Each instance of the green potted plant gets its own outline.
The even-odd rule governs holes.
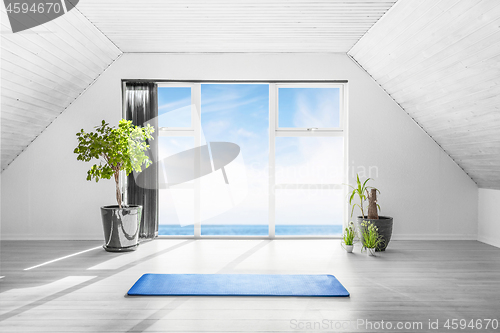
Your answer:
[[[353,222],[352,221],[349,224],[347,228],[346,227],[342,236],[341,246],[345,249],[347,253],[352,253],[354,245],[354,241],[356,233],[356,230]]]
[[[366,185],[371,178],[367,178],[362,184],[358,174],[356,187],[348,185],[351,189],[349,196],[349,203],[352,207],[351,216],[352,217],[356,206],[360,209],[361,213],[357,218],[358,229],[362,231],[361,223],[364,221],[370,222],[377,227],[379,234],[383,240],[383,242],[379,243],[377,247],[377,251],[384,251],[388,245],[392,235],[393,222],[393,218],[388,216],[379,216],[378,211],[380,207],[377,202],[377,192],[380,193],[378,189]],[[365,204],[368,200],[367,215],[365,215]]]
[[[363,244],[363,248],[367,250],[367,254],[370,256],[375,256],[376,248],[380,246],[384,241],[378,232],[378,228],[370,221],[362,221],[361,226],[361,236]]]
[[[143,167],[147,168],[152,162],[146,154],[149,148],[145,140],[151,140],[154,129],[149,124],[143,128],[133,125],[131,121],[122,119],[117,127],[112,127],[103,120],[100,126],[95,126],[95,131],[86,133],[83,129],[77,133],[78,145],[73,152],[77,155],[77,160],[88,162],[94,159],[100,160],[99,164],[94,164],[87,173],[87,181],[114,178],[116,187],[116,197],[117,205],[101,206],[101,214],[105,239],[104,249],[111,252],[132,251],[138,247],[138,239],[142,210],[142,205],[123,205],[120,184],[120,172],[124,171],[127,176],[133,171],[141,172]]]

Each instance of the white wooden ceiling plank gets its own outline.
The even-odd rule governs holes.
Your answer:
[[[229,5],[251,3],[249,4],[268,5],[273,4],[284,5],[300,3],[301,4],[307,4],[316,3],[320,4],[339,3],[343,4],[358,3],[380,3],[393,4],[398,0],[246,0],[242,1],[226,0],[215,0],[208,2],[205,0],[190,0],[188,4],[199,4],[210,5],[214,4]],[[186,0],[143,0],[139,3],[135,0],[86,0],[79,4],[79,8],[84,8],[95,9],[97,5],[109,8],[114,8],[120,5],[123,6],[135,6],[143,4],[145,5],[158,7],[159,6],[167,6],[177,4],[186,6]]]
[[[466,135],[474,136],[474,133],[470,134],[468,133],[472,132],[476,132],[480,131],[484,133],[484,134],[489,133],[498,133],[499,124],[497,120],[495,123],[489,124],[481,123],[483,124],[474,124],[474,127],[461,126],[446,128],[444,127],[440,129],[434,130],[428,129],[428,132],[431,136],[436,138],[441,137],[448,135],[455,135],[459,133]]]
[[[116,59],[123,52],[105,35],[86,17],[77,9],[80,7],[76,7],[77,10],[73,13],[73,11],[69,12],[72,14],[68,17],[68,21],[72,22],[74,26],[74,30],[78,31],[94,44],[96,49],[108,56],[111,59]]]
[[[68,47],[60,37],[58,33],[52,32],[35,34],[30,31],[13,34],[9,34],[5,36],[2,41],[2,47],[7,43],[5,47],[22,56],[26,54],[24,51],[30,52],[35,55],[40,59],[43,59],[53,64],[57,63],[57,65],[64,69],[70,73],[74,73],[75,69],[79,71],[79,77],[92,77],[92,73],[99,73],[98,68],[92,65],[88,66],[83,62],[73,60],[81,56],[88,51],[75,50],[71,47]],[[27,42],[21,41],[23,37]]]
[[[500,127],[500,114],[496,112],[492,111],[488,113],[480,116],[478,116],[467,118],[451,118],[447,121],[433,122],[435,123],[427,122],[425,123],[426,129],[432,132],[439,131],[445,131],[451,128],[454,130],[462,129],[465,130],[482,130],[485,128],[489,128],[497,126]],[[489,125],[485,126],[486,122]]]
[[[311,26],[304,26],[296,28],[292,26],[268,27],[260,25],[256,25],[255,27],[251,26],[211,27],[189,27],[177,26],[168,28],[169,35],[175,34],[180,35],[189,35],[196,34],[209,35],[218,34],[213,37],[217,37],[220,34],[231,34],[242,33],[255,34],[282,35],[306,33],[312,33],[316,32],[318,35],[325,34],[333,35],[351,33],[362,34],[366,28],[362,26],[346,27],[333,27]],[[161,31],[150,33],[145,30],[137,30],[131,31],[115,30],[109,32],[119,34],[124,37],[148,37],[153,36],[156,38],[163,36],[165,32]]]
[[[14,128],[18,128],[29,127],[40,132],[41,132],[47,127],[46,124],[45,124],[40,121],[39,122],[31,121],[28,119],[15,119],[12,117],[5,116],[5,118],[2,114],[2,122],[6,121],[6,125],[10,126]]]
[[[50,70],[53,68],[48,68],[45,66],[34,66],[32,62],[21,57],[6,50],[2,50],[2,66],[15,73],[19,72],[22,73],[32,73],[35,75],[46,78],[46,79],[57,83],[57,89],[65,92],[68,94],[72,91],[79,91],[84,89],[84,86],[79,86],[76,82],[68,80],[69,79],[59,76],[62,74]]]
[[[455,98],[464,92],[470,91],[474,89],[479,90],[484,86],[491,87],[491,82],[496,83],[500,75],[500,68],[488,71],[475,71],[468,69],[455,72],[455,75],[451,75],[439,77],[439,75],[431,78],[424,84],[416,83],[408,88],[394,92],[388,91],[393,98],[410,107],[417,106],[421,108],[427,105],[431,105],[435,101],[442,100],[443,96],[436,96],[437,89],[442,94],[449,94],[448,98]]]
[[[2,57],[8,60],[12,63],[16,63],[16,59],[23,59],[29,62],[30,67],[42,67],[47,70],[54,73],[65,81],[71,81],[80,86],[86,86],[86,80],[90,79],[87,74],[73,67],[73,70],[67,66],[58,62],[57,60],[44,50],[39,50],[43,55],[37,54],[35,50],[30,50],[20,46],[14,42],[6,40],[2,40]]]
[[[436,85],[440,87],[445,84],[449,84],[450,80],[459,81],[454,77],[473,78],[484,73],[487,77],[491,77],[490,72],[495,72],[500,68],[498,60],[500,59],[500,42],[495,44],[490,44],[492,47],[483,50],[479,49],[476,53],[468,56],[464,56],[463,61],[468,61],[467,65],[459,60],[450,59],[450,64],[444,64],[434,67],[429,65],[429,70],[423,71],[422,75],[409,74],[407,78],[406,73],[402,73],[397,80],[392,80],[384,84],[385,89],[394,96],[401,96],[406,99],[405,93],[412,93],[415,99],[417,93],[426,94],[430,86]]]
[[[489,141],[487,140],[472,142],[461,142],[459,143],[449,142],[445,145],[449,148],[452,149],[457,152],[455,153],[459,153],[463,150],[484,149],[488,149],[491,147],[496,147],[500,146],[500,138],[496,138],[498,139],[493,139]],[[481,146],[478,146],[478,143],[481,143]]]
[[[2,123],[1,126],[2,136],[13,137],[10,135],[21,138],[28,139],[32,140],[41,133],[41,131],[37,129],[30,127],[27,128],[21,131],[20,132],[20,128],[12,124],[8,123]],[[10,147],[2,145],[2,150],[6,149]]]
[[[56,95],[71,97],[73,96],[69,89],[59,89],[59,84],[42,77],[32,72],[23,69],[18,67],[10,66],[8,71],[4,65],[1,70],[2,75],[2,79],[15,82],[19,84],[30,82],[27,84],[33,85],[37,85],[41,91],[42,87],[45,91],[50,90],[54,91]]]
[[[464,134],[462,133],[453,133],[449,135],[445,136],[441,136],[439,139],[440,145],[444,147],[449,147],[449,150],[452,151],[459,145],[471,143],[474,143],[480,146],[484,143],[492,142],[493,140],[498,139],[494,132],[493,135],[491,132],[483,133],[471,133],[469,132]]]
[[[274,41],[279,38],[293,38],[294,36],[302,38],[307,38],[313,40],[319,40],[323,41],[330,38],[334,39],[341,38],[355,38],[361,35],[358,31],[332,32],[325,32],[303,31],[295,33],[291,32],[274,33],[234,31],[232,32],[219,32],[216,37],[210,32],[201,33],[191,32],[174,32],[169,35],[168,40],[180,40],[188,38],[192,40],[199,40],[203,41],[208,39],[211,40],[234,40],[234,38],[267,40],[270,39]],[[146,41],[162,41],[167,39],[165,37],[157,36],[150,36],[147,38],[141,38],[141,36],[137,34],[127,35],[127,39],[134,39]]]
[[[454,92],[456,99],[451,99],[444,96],[450,94],[444,90],[434,91],[429,91],[427,94],[433,96],[432,100],[429,99],[421,103],[415,102],[401,102],[401,105],[410,110],[412,115],[416,119],[420,119],[424,120],[428,118],[432,119],[436,117],[440,118],[442,114],[448,113],[452,114],[456,111],[465,111],[469,110],[472,112],[481,108],[492,108],[499,103],[499,98],[498,93],[500,93],[499,88],[494,86],[498,83],[487,81],[481,83],[481,87],[475,87],[476,93],[481,92],[481,95],[473,95],[471,90],[465,88],[459,92]],[[461,94],[466,95],[463,99],[459,98]],[[439,95],[443,97],[435,97]]]
[[[384,1],[372,0],[361,1],[359,0],[325,0],[321,1],[287,0],[276,1],[272,0],[237,0],[239,1],[229,0],[224,1],[212,0],[208,1],[204,0],[191,0],[188,2],[184,0],[173,1],[169,0],[142,0],[140,3],[135,0],[130,1],[114,0],[110,1],[102,0],[85,0],[80,7],[85,9],[85,13],[88,10],[96,10],[98,4],[104,8],[115,8],[120,5],[130,8],[141,7],[144,5],[151,6],[155,8],[160,8],[164,7],[171,8],[191,6],[201,6],[205,7],[212,6],[228,9],[235,8],[239,6],[256,6],[260,8],[292,6],[303,6],[307,8],[327,6],[350,7],[383,7],[393,5],[397,0]]]
[[[378,44],[373,45],[374,50],[367,59],[363,60],[366,68],[375,72],[377,66],[382,61],[385,65],[400,58],[410,47],[406,44],[411,44],[423,30],[427,34],[436,32],[429,27],[439,26],[441,22],[445,25],[445,20],[448,24],[452,21],[451,8],[460,7],[468,4],[460,0],[442,0],[428,7],[427,10],[423,16],[417,18],[412,15],[412,19],[402,23],[402,26],[387,33],[386,37]],[[469,2],[469,6],[473,6],[473,3]]]
[[[442,43],[442,39],[447,40],[446,44],[452,43],[455,38],[454,35],[462,33],[467,34],[468,30],[472,32],[478,29],[477,25],[484,25],[485,23],[478,21],[480,23],[473,23],[475,18],[481,15],[483,8],[480,4],[483,3],[488,4],[492,7],[496,7],[499,3],[492,2],[489,0],[482,0],[477,2],[467,1],[461,1],[442,12],[431,20],[423,20],[414,26],[411,32],[401,35],[395,39],[391,48],[384,51],[392,56],[392,59],[385,57],[381,60],[366,63],[367,68],[375,72],[379,72],[381,68],[385,66],[390,62],[393,67],[397,70],[403,64],[414,63],[409,60],[422,50],[424,50],[424,55],[430,56],[431,52],[428,48],[432,47],[436,42]],[[463,29],[457,29],[457,27],[463,27]],[[441,31],[437,35],[436,31]],[[438,43],[438,48],[442,46]],[[437,37],[442,35],[442,38]]]
[[[29,144],[29,142],[24,143],[11,141],[9,140],[5,140],[6,139],[2,137],[2,152],[4,148],[4,147],[8,147],[11,153],[14,153],[22,150],[26,148]]]
[[[409,9],[411,0],[400,0],[380,21],[371,28],[348,53],[373,76],[376,80],[455,161],[479,184],[485,179],[496,183],[500,189],[500,13],[500,1],[462,1],[451,7],[453,0],[440,1],[436,8],[452,8],[432,17],[421,15],[425,8],[420,8],[417,15]],[[397,17],[392,15],[403,5],[407,6]]]
[[[6,157],[17,156],[17,154],[19,151],[19,149],[15,147],[6,147],[2,146],[2,164],[4,161],[3,162],[5,156]]]
[[[498,179],[500,179],[500,173],[499,171],[494,169],[494,166],[488,166],[482,167],[479,165],[471,165],[467,167],[469,167],[471,171],[471,174],[476,176],[475,177],[479,180],[476,182],[489,182],[497,184],[499,184],[500,182]]]
[[[480,160],[495,160],[499,161],[498,157],[500,154],[500,144],[496,147],[492,147],[487,150],[484,149],[480,151],[476,150],[462,151],[458,153],[453,153],[454,157],[457,161],[461,161]]]
[[[486,99],[493,96],[498,96],[499,91],[498,80],[494,81],[491,80],[484,82],[477,86],[471,86],[454,92],[453,96],[448,96],[446,92],[439,90],[434,93],[437,95],[441,95],[442,97],[437,97],[428,102],[423,102],[419,104],[414,104],[412,111],[413,112],[418,110],[428,112],[429,109],[433,109],[437,110],[444,109],[448,109],[460,105],[460,101],[462,101],[471,99],[476,100]],[[404,101],[400,103],[404,106]]]
[[[223,25],[214,23],[209,23],[198,26],[185,22],[181,24],[170,22],[163,22],[156,25],[157,31],[149,31],[150,27],[146,26],[133,29],[125,23],[116,24],[107,29],[108,33],[117,34],[121,33],[126,34],[140,34],[144,36],[146,34],[162,34],[165,30],[169,31],[184,30],[189,32],[206,31],[216,32],[225,31],[236,29],[243,31],[253,30],[258,31],[281,32],[287,32],[291,30],[299,31],[316,29],[319,31],[329,32],[344,29],[353,29],[366,31],[373,23],[373,20],[367,21],[359,21],[348,20],[344,21],[328,21],[320,22],[316,21],[296,23],[297,22],[277,22],[271,21],[255,22],[251,22],[244,24],[237,22],[232,23],[228,22]]]
[[[74,96],[66,94],[53,88],[50,88],[43,84],[34,80],[28,79],[17,74],[8,71],[3,68],[1,69],[2,77],[2,84],[9,84],[10,81],[18,85],[21,85],[26,88],[42,93],[47,93],[49,90],[51,95],[61,100],[67,100],[72,101],[74,98]],[[4,79],[7,82],[3,83]]]
[[[85,17],[99,28],[124,52],[218,52],[226,49],[239,52],[265,52],[288,51],[311,52],[310,45],[299,45],[299,43],[282,43],[283,38],[301,36],[318,40],[318,45],[313,49],[320,52],[346,51],[393,5],[395,1],[358,1],[342,2],[320,1],[234,2],[162,2],[147,0],[139,2],[99,2],[99,7],[94,3],[83,3],[78,7]],[[242,39],[247,45],[236,44],[231,39]],[[343,43],[344,39],[349,39],[349,43]],[[265,50],[272,45],[272,49]]]
[[[78,63],[80,63],[91,71],[90,77],[94,77],[95,73],[100,73],[116,56],[111,56],[100,50],[97,47],[91,40],[77,29],[70,29],[74,25],[68,20],[53,20],[54,23],[49,26],[52,32],[51,34],[43,34],[42,36],[48,41],[59,48],[59,53],[66,54],[65,58],[74,59],[79,59]]]
[[[470,170],[472,175],[475,175],[478,180],[478,182],[483,182],[487,181],[496,183],[500,183],[499,179],[500,177],[500,171],[494,169],[494,166],[490,165],[485,165],[485,166],[474,164],[476,165],[469,165]]]
[[[492,129],[486,129],[482,131],[477,131],[475,132],[471,131],[451,130],[446,132],[442,131],[434,133],[431,136],[439,142],[443,142],[447,140],[454,142],[459,142],[462,140],[467,141],[467,139],[479,141],[489,141],[498,137],[498,128],[494,128]]]
[[[360,62],[367,66],[371,62],[373,58],[377,58],[381,52],[394,44],[394,39],[403,34],[416,22],[423,20],[427,21],[429,16],[428,12],[439,10],[437,6],[442,0],[424,0],[420,1],[398,1],[390,10],[387,15],[383,16],[373,27],[369,29],[367,33],[348,53]]]
[[[17,33],[13,39],[5,38],[10,41],[7,47],[23,57],[30,53],[37,57],[33,59],[41,59],[53,65],[75,77],[85,82],[92,79],[92,74],[97,72],[97,68],[91,68],[82,62],[75,61],[75,57],[70,55],[66,52],[71,49],[66,50],[61,46],[56,43],[61,40],[51,34],[43,34]],[[20,42],[16,40],[22,36],[25,38],[27,42]],[[22,45],[22,47],[14,47],[14,45]],[[5,45],[5,39],[2,43],[2,47]]]
[[[302,10],[292,11],[285,11],[281,9],[274,11],[262,11],[242,10],[239,12],[228,12],[201,10],[198,12],[187,12],[167,10],[161,13],[153,14],[149,9],[142,12],[132,12],[128,9],[124,11],[115,10],[114,13],[130,20],[135,19],[139,21],[147,22],[148,18],[153,20],[166,19],[173,19],[179,22],[187,20],[196,20],[195,24],[212,21],[214,19],[220,19],[224,22],[232,22],[240,19],[244,22],[258,19],[262,20],[269,19],[276,19],[285,21],[321,19],[322,20],[332,20],[337,18],[344,19],[366,19],[370,18],[375,19],[383,15],[387,10],[356,11],[343,11],[334,9],[330,11],[326,9],[315,11],[306,11]],[[100,13],[92,16],[96,23],[100,25],[105,25],[107,14],[101,11]]]
[[[465,157],[473,158],[475,154],[479,154],[483,153],[490,154],[500,154],[500,142],[496,142],[496,146],[479,148],[477,145],[471,146],[467,149],[462,149],[454,151],[453,155],[458,158],[467,158]]]
[[[43,118],[44,117],[49,119],[58,115],[59,111],[52,108],[48,108],[38,104],[32,104],[28,102],[14,98],[9,92],[2,91],[1,100],[2,98],[2,105],[9,106],[2,110],[2,112],[17,112],[30,113],[34,115],[39,115]]]
[[[20,140],[25,140],[28,144],[33,141],[33,140],[39,133],[32,131],[31,130],[31,133],[29,128],[24,131],[19,131],[19,129],[9,127],[2,124],[1,128],[1,132],[2,140],[3,142],[3,139],[17,140],[21,142]],[[2,145],[2,150],[9,147],[8,146],[8,145]]]
[[[496,59],[500,59],[500,54],[490,59],[482,60],[484,69],[476,70],[472,65],[463,70],[458,69],[454,72],[443,73],[441,78],[438,76],[432,76],[426,84],[417,82],[396,93],[389,92],[393,97],[398,98],[401,103],[409,103],[413,102],[421,109],[435,100],[440,100],[444,98],[453,98],[458,96],[438,96],[437,92],[446,93],[451,93],[457,95],[458,93],[467,92],[471,90],[480,90],[485,86],[489,86],[496,83],[500,72],[500,68],[493,68]],[[487,64],[492,61],[492,65]]]
[[[113,10],[120,6],[123,8],[140,9],[147,7],[153,7],[158,10],[164,8],[174,9],[177,8],[186,8],[187,5],[191,8],[216,8],[222,10],[233,10],[236,8],[245,8],[250,7],[261,8],[263,11],[273,7],[281,8],[285,7],[302,8],[306,9],[311,8],[333,7],[344,8],[385,8],[394,4],[397,1],[334,1],[330,0],[326,1],[283,1],[279,2],[273,1],[230,1],[222,2],[220,1],[198,2],[190,0],[189,2],[183,1],[178,2],[168,1],[160,1],[142,0],[141,2],[129,3],[121,1],[108,2],[102,1],[93,2],[87,0],[78,5],[85,13],[92,12],[97,12],[101,9],[106,10]]]
[[[28,85],[21,85],[17,83],[5,80],[2,77],[2,85],[6,82],[5,88],[6,90],[5,92],[14,97],[24,96],[28,96],[39,101],[42,101],[51,105],[57,108],[63,108],[73,100],[69,97],[65,95],[64,99],[54,95],[45,90],[40,91],[40,90],[33,89]],[[2,91],[2,95],[5,93]],[[12,93],[16,93],[13,96]],[[2,89],[5,87],[3,86]]]
[[[490,179],[486,181],[477,182],[479,187],[485,189],[500,189],[500,182],[496,181],[493,181]]]
[[[459,61],[456,54],[462,54],[465,58],[467,55],[467,51],[471,48],[464,43],[472,43],[477,44],[478,39],[476,36],[470,37],[472,35],[480,31],[486,35],[490,36],[500,31],[499,24],[500,18],[495,22],[488,22],[478,27],[477,25],[467,24],[468,19],[464,19],[464,24],[468,27],[460,29],[455,29],[461,31],[461,35],[457,35],[453,39],[447,31],[442,32],[448,36],[442,39],[436,38],[433,42],[429,42],[416,49],[414,48],[405,52],[398,57],[398,60],[391,63],[391,68],[388,73],[384,73],[384,77],[388,78],[392,78],[401,76],[415,67],[424,67],[421,65],[424,61],[428,67],[433,67],[437,65],[436,63],[442,63],[440,58],[434,56],[442,52],[447,53],[449,58],[447,62]],[[373,68],[371,69],[379,74],[380,68]],[[378,78],[381,83],[386,81],[382,78]],[[498,39],[489,41],[494,43],[498,42]],[[480,44],[474,46],[485,47]],[[432,62],[426,61],[430,59],[432,59]],[[500,10],[498,10],[498,14],[500,15]],[[483,43],[488,42],[485,39]],[[500,9],[499,5],[497,8]]]
[[[61,112],[65,108],[61,105],[53,104],[54,100],[50,101],[48,97],[42,94],[32,94],[32,92],[22,92],[5,87],[2,87],[2,96],[8,95],[17,100],[34,105],[39,105],[47,109],[52,109],[56,112]]]
[[[148,53],[163,53],[167,52],[178,53],[183,53],[224,52],[238,52],[247,53],[250,46],[252,48],[252,52],[262,53],[271,52],[293,52],[300,53],[323,52],[342,52],[345,48],[353,45],[355,41],[348,43],[337,43],[328,46],[322,45],[313,46],[309,45],[277,45],[273,44],[269,45],[233,45],[215,46],[207,44],[208,45],[199,45],[185,46],[185,44],[175,45],[169,45],[167,49],[165,46],[147,45]],[[133,53],[144,53],[144,46],[140,45],[131,46],[126,49],[126,52]],[[309,49],[305,51],[305,46]]]
[[[8,120],[12,119],[21,121],[24,119],[35,122],[51,123],[55,118],[57,116],[48,114],[41,112],[33,112],[32,110],[28,111],[26,109],[16,108],[12,107],[8,102],[3,102],[3,100],[1,104],[2,108],[2,114],[1,116],[2,120]]]
[[[470,117],[480,116],[492,112],[500,112],[500,105],[497,96],[492,96],[486,99],[475,101],[477,100],[468,101],[465,104],[461,103],[451,108],[439,110],[431,109],[426,113],[421,113],[417,115],[412,113],[413,118],[420,123],[426,124],[426,126],[432,126],[432,122],[438,122],[436,123],[444,122],[451,118],[461,118],[466,119]]]
[[[462,118],[459,118],[454,114],[450,112],[450,116],[446,118],[446,113],[443,113],[439,116],[433,117],[430,115],[425,118],[414,117],[415,121],[421,126],[425,127],[426,131],[429,133],[434,133],[438,129],[449,127],[453,124],[457,129],[461,126],[466,124],[469,120],[474,123],[480,124],[485,123],[480,121],[480,119],[488,119],[490,114],[495,114],[499,112],[498,106],[490,106],[490,107],[478,109],[482,112],[473,116],[467,115]],[[469,128],[475,130],[477,128]]]
[[[406,69],[399,75],[396,73],[383,73],[382,76],[377,78],[377,81],[385,86],[397,87],[406,85],[410,81],[414,81],[423,78],[437,70],[442,70],[460,65],[462,61],[477,54],[488,48],[498,47],[494,44],[498,44],[500,33],[499,27],[493,24],[489,24],[477,30],[472,34],[437,53],[429,57],[427,53],[421,52],[416,52],[420,57],[410,64],[406,64]]]

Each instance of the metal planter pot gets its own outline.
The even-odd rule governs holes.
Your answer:
[[[142,211],[142,206],[132,205],[120,209],[116,204],[112,206],[105,206],[101,207],[101,214],[104,232],[105,242],[103,247],[106,251],[113,252],[135,251],[139,244],[138,241],[140,226]]]
[[[379,219],[370,219],[364,218],[361,216],[357,216],[357,226],[360,234],[363,227],[361,225],[362,221],[369,221],[373,223],[378,229],[378,233],[382,236],[384,241],[376,249],[376,251],[385,251],[385,250],[389,243],[392,235],[393,221],[393,217],[383,216],[379,216]]]

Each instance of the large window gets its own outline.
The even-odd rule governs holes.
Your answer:
[[[303,84],[272,84],[270,88],[271,99],[276,100],[271,106],[275,121],[272,127],[270,138],[270,145],[272,152],[270,162],[270,206],[274,211],[270,210],[270,230],[270,234],[286,236],[297,235],[341,235],[343,227],[345,208],[344,191],[344,167],[345,163],[344,152],[344,86],[337,84],[323,84],[319,85]]]
[[[345,212],[344,187],[340,184],[345,183],[344,132],[344,84],[307,84],[163,83],[158,88],[159,121],[160,197],[160,220],[159,235],[208,236],[307,236],[341,235]]]

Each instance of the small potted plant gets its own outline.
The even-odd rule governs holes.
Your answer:
[[[354,245],[354,241],[356,233],[356,230],[353,222],[351,221],[348,226],[347,229],[346,227],[342,236],[343,238],[341,242],[341,246],[345,249],[347,253],[352,253]]]
[[[112,127],[103,120],[100,126],[95,127],[95,131],[86,133],[83,129],[77,133],[78,145],[73,152],[78,155],[77,160],[88,162],[94,159],[100,160],[99,164],[94,164],[87,173],[87,181],[93,180],[97,182],[101,179],[109,179],[114,178],[116,189],[116,200],[118,205],[105,206],[101,207],[101,214],[105,239],[104,249],[111,252],[132,251],[138,247],[138,239],[142,210],[142,205],[132,205],[124,206],[122,202],[122,194],[120,186],[120,172],[124,171],[127,176],[133,171],[141,173],[143,165],[146,169],[152,162],[146,154],[149,148],[145,140],[151,140],[154,129],[149,124],[143,128],[133,125],[131,121],[122,119],[117,127]]]
[[[379,234],[383,240],[377,247],[377,251],[384,251],[389,243],[392,235],[393,222],[393,218],[388,216],[379,216],[378,211],[380,207],[377,202],[377,192],[380,193],[378,189],[366,185],[371,178],[367,178],[362,184],[360,180],[359,175],[357,175],[357,185],[356,187],[348,185],[351,189],[349,196],[349,203],[352,207],[351,216],[352,217],[356,206],[360,208],[361,214],[357,219],[358,229],[361,229],[361,225],[364,220],[370,222],[377,227]],[[365,215],[365,204],[368,199],[368,204],[367,215]],[[359,203],[354,202],[359,199]]]
[[[362,221],[360,231],[361,229],[361,237],[363,245],[363,249],[366,249],[369,256],[375,256],[376,248],[380,246],[383,241],[382,237],[378,234],[378,228],[370,221]]]

